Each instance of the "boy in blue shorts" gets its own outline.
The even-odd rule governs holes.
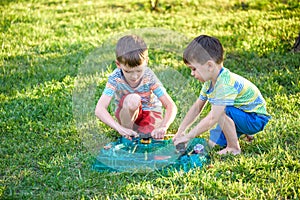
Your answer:
[[[224,51],[221,42],[216,38],[204,35],[201,35],[197,37],[188,45],[183,54],[183,59],[185,63],[191,70],[191,75],[204,84],[203,85],[199,97],[188,112],[180,125],[176,134],[173,139],[174,144],[185,143],[206,131],[210,131],[209,145],[213,146],[218,145],[226,147],[217,153],[222,154],[231,153],[235,155],[241,153],[241,149],[238,140],[241,135],[245,134],[247,138],[251,139],[255,133],[262,131],[268,122],[270,117],[266,110],[266,103],[258,88],[254,84],[242,77],[231,72],[223,66],[223,59]],[[185,132],[200,114],[208,101],[211,105],[211,109],[207,116],[202,119],[199,123],[186,134]],[[217,123],[217,126],[211,130],[213,128]]]
[[[147,134],[155,139],[163,139],[166,132],[172,122],[174,121],[177,111],[176,105],[167,93],[165,89],[152,70],[148,66],[148,49],[143,39],[136,35],[128,35],[119,39],[116,46],[116,63],[117,67],[109,77],[105,88],[96,106],[95,115],[106,124],[115,130],[122,136],[130,139],[139,135],[140,134]],[[113,97],[114,97],[116,108],[115,114],[117,121],[111,116],[107,109]],[[163,117],[162,110],[162,106],[166,109]]]

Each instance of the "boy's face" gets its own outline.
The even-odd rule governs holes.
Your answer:
[[[121,69],[123,73],[126,80],[131,87],[135,87],[139,84],[140,80],[142,77],[144,73],[144,71],[147,65],[147,61],[145,59],[144,63],[138,66],[134,67],[130,67],[125,65],[118,62],[116,62],[118,67],[119,68]]]
[[[204,65],[194,62],[191,64],[186,65],[191,69],[191,75],[201,82],[205,82],[211,79],[210,74],[209,65],[207,61]]]

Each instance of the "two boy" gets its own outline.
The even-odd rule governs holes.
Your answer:
[[[223,67],[224,53],[223,47],[218,39],[205,35],[201,35],[193,40],[187,47],[184,52],[183,57],[184,62],[191,70],[191,75],[201,82],[204,83],[199,97],[189,110],[179,127],[173,139],[174,144],[186,143],[193,138],[206,131],[210,130],[210,135],[209,144],[212,146],[217,145],[226,146],[219,154],[233,153],[234,155],[242,153],[237,138],[245,133],[250,140],[252,135],[263,130],[269,119],[270,118],[266,110],[266,103],[260,92],[254,84],[242,77],[230,72],[227,68]],[[123,37],[119,40],[116,49],[116,63],[118,67],[109,78],[105,89],[97,104],[95,113],[98,118],[125,137],[137,136],[138,132],[151,134],[154,139],[162,139],[168,128],[175,118],[177,110],[174,103],[152,71],[147,67],[148,57],[147,47],[143,40],[137,36],[133,35]],[[187,134],[186,131],[200,114],[207,102],[211,102],[211,110],[208,115],[204,118],[192,129]],[[115,121],[107,111],[107,108],[114,94],[117,106],[116,115],[118,122]],[[166,111],[163,119],[161,112],[161,104],[165,107]],[[217,123],[217,127],[211,130],[216,125]]]

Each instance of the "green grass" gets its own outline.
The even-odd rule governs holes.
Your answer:
[[[300,85],[299,80],[300,54],[290,52],[292,46],[300,30],[300,5],[298,0],[278,0],[272,1],[260,0],[233,1],[225,0],[207,1],[185,0],[159,1],[158,11],[151,11],[149,1],[92,1],[76,0],[71,1],[49,0],[5,0],[0,3],[1,18],[0,23],[1,36],[0,61],[0,141],[0,199],[300,199],[300,138],[299,133],[300,121]],[[74,95],[78,90],[77,79],[86,65],[88,56],[96,52],[97,48],[107,44],[114,44],[110,39],[127,31],[148,27],[162,28],[185,36],[188,40],[200,34],[206,34],[218,37],[224,45],[226,52],[225,66],[249,79],[259,87],[268,102],[268,111],[272,114],[272,119],[264,131],[256,136],[256,140],[251,145],[241,141],[243,154],[235,157],[231,156],[219,157],[214,150],[211,154],[211,167],[186,173],[174,172],[165,175],[155,172],[144,174],[116,173],[99,173],[91,170],[93,150],[86,145],[77,128],[78,123],[74,109]],[[189,70],[185,68],[179,54],[154,48],[150,52],[151,66],[162,65],[181,73],[191,87],[185,88],[185,92],[193,92],[191,99],[198,96],[200,84],[189,78]],[[105,84],[105,79],[98,78],[94,84],[97,89],[92,95],[85,111],[91,111]],[[178,107],[187,108],[184,100],[168,87]],[[184,113],[182,108],[170,130],[171,134],[175,132]],[[98,123],[103,134],[108,135],[113,139],[117,134],[102,124]],[[108,59],[108,67],[113,68],[112,61]],[[101,74],[107,76],[108,70]]]

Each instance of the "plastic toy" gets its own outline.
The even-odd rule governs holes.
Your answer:
[[[207,144],[205,140],[201,138],[196,138],[189,143],[185,149],[185,144],[180,144],[175,147],[171,139],[160,140],[156,140],[150,137],[150,134],[140,134],[140,136],[131,140],[121,137],[116,141],[105,145],[100,151],[92,167],[95,171],[108,171],[147,172],[155,170],[181,170],[188,171],[193,168],[201,167],[209,161]]]

